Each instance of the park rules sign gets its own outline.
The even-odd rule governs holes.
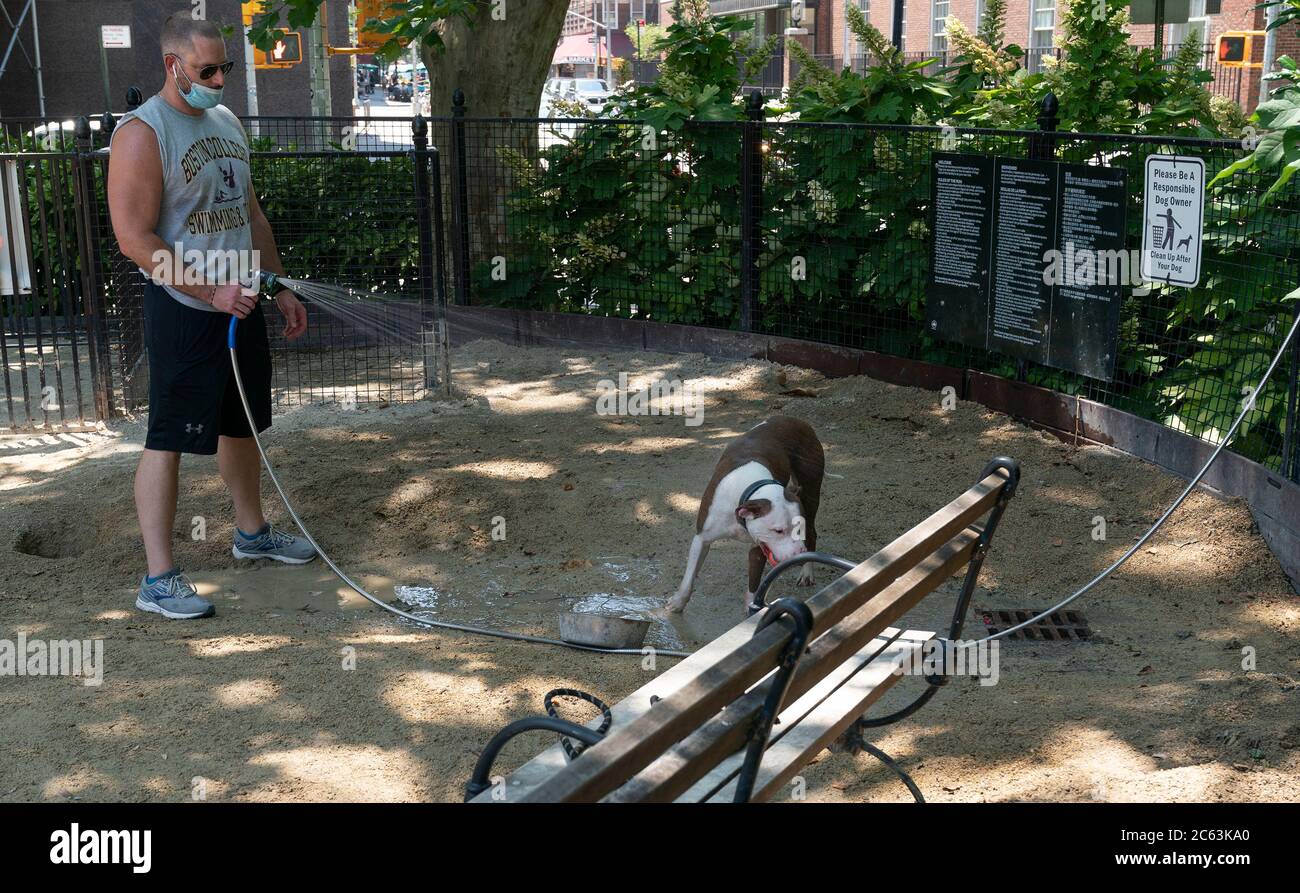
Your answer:
[[[1201,268],[1205,175],[1204,161],[1198,158],[1157,154],[1146,157],[1145,173],[1144,211],[1141,258],[1141,277],[1146,281],[1193,287],[1199,284]]]

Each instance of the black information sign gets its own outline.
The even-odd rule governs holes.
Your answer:
[[[1056,162],[997,158],[995,186],[995,219],[993,235],[993,276],[987,346],[1008,355],[1047,364],[1047,343],[1052,305],[1052,286],[1044,281],[1045,257],[1056,245]]]
[[[983,344],[986,336],[987,303],[990,260],[994,158],[990,156],[935,154],[931,203],[934,211],[929,304],[930,331],[942,338],[964,344]]]
[[[1103,379],[1111,379],[1114,371],[1120,304],[1128,267],[1125,251],[1126,172],[1120,169],[1046,161],[935,153],[932,198],[934,233],[928,307],[931,332],[939,337]]]

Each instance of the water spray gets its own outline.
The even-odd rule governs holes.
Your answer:
[[[370,593],[334,562],[308,530],[289,499],[272,466],[261,441],[241,377],[236,348],[236,340],[239,318],[232,314],[228,330],[228,344],[233,372],[242,407],[248,419],[250,430],[263,465],[290,516],[299,530],[335,575],[353,591],[381,609],[422,627],[444,629],[511,640],[558,646],[577,650],[602,653],[643,655],[645,650],[634,648],[604,648],[542,637],[434,620],[404,611]],[[245,287],[259,289],[259,299],[270,300],[281,289],[297,290],[288,283],[298,284],[296,280],[288,280],[270,271],[261,270],[254,273]],[[671,657],[689,657],[691,652],[655,649],[655,655]]]

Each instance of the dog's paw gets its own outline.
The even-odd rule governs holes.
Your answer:
[[[676,597],[671,597],[665,604],[661,610],[663,614],[679,614],[684,612],[688,599],[680,599]]]
[[[809,564],[804,565],[796,582],[797,586],[812,586],[814,582],[813,575],[813,567]]]

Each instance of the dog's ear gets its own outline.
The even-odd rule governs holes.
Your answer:
[[[800,485],[797,479],[792,476],[786,485],[784,491],[785,500],[792,502],[797,502],[801,491]]]
[[[739,506],[736,510],[736,517],[742,524],[746,521],[755,519],[763,516],[771,510],[772,504],[770,500],[766,499],[751,499]]]

